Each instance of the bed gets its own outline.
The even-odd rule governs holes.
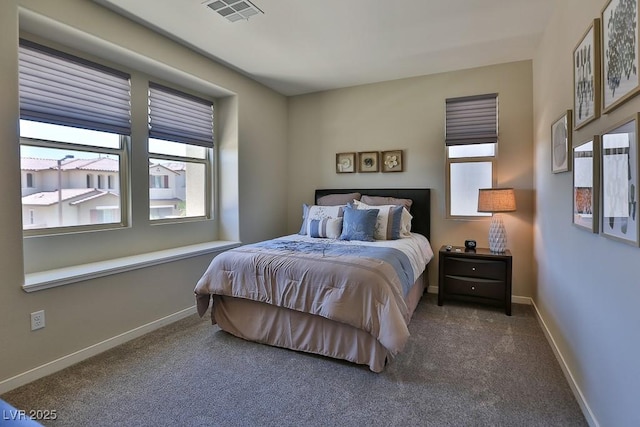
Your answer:
[[[402,220],[393,221],[395,237],[388,240],[362,241],[333,239],[315,235],[318,223],[326,225],[328,219],[303,221],[300,233],[236,248],[216,256],[196,285],[195,291],[199,315],[203,316],[211,305],[211,320],[223,330],[243,339],[304,352],[317,354],[365,365],[375,372],[381,372],[389,360],[401,353],[409,337],[408,326],[414,311],[427,285],[427,265],[434,255],[428,240],[430,233],[430,189],[323,189],[315,191],[315,201],[356,193],[372,197],[410,200],[411,232],[407,233],[399,226],[405,224],[406,211],[402,208]],[[340,225],[344,222],[343,237],[354,215],[374,217],[388,207],[361,205],[358,213],[355,206],[331,207],[341,212]],[[391,218],[387,232],[391,233]],[[400,216],[397,206],[394,211]]]

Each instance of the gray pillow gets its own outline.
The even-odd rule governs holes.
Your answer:
[[[330,206],[345,205],[354,200],[360,200],[361,196],[361,193],[355,192],[354,193],[340,194],[331,194],[320,197],[317,201],[317,205],[324,206]]]
[[[387,205],[401,205],[405,207],[409,213],[413,202],[411,199],[397,198],[392,197],[374,196],[363,195],[360,201],[368,205],[374,206]]]

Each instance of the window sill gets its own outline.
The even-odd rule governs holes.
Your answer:
[[[215,241],[137,255],[109,260],[39,272],[26,274],[23,290],[27,292],[32,292],[111,275],[169,262],[220,252],[240,246],[240,242],[230,241]]]

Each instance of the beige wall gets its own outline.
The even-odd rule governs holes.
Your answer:
[[[432,187],[431,243],[436,252],[442,244],[463,244],[465,239],[475,238],[481,246],[488,247],[489,219],[470,221],[445,219],[445,187],[444,108],[445,98],[499,92],[499,151],[497,171],[498,185],[516,187],[518,211],[505,216],[510,248],[514,257],[513,293],[517,296],[532,296],[534,291],[535,275],[532,267],[533,175],[532,124],[532,65],[530,60],[468,70],[359,86],[293,97],[289,99],[289,137],[290,141],[288,231],[293,233],[299,229],[302,203],[313,203],[314,188],[339,188]],[[405,173],[335,174],[335,154],[339,152],[404,149]],[[430,268],[430,284],[437,287],[437,267]]]
[[[173,225],[161,228],[148,225],[146,210],[138,211],[134,217],[134,227],[105,237],[101,246],[81,247],[77,238],[63,238],[57,251],[45,251],[33,240],[27,244],[26,257],[55,258],[71,250],[81,261],[88,253],[101,259],[211,240],[217,237],[230,240],[256,241],[284,234],[286,213],[287,101],[285,97],[241,75],[183,47],[90,1],[80,0],[39,1],[35,0],[2,0],[0,6],[0,85],[3,89],[0,104],[0,139],[3,149],[0,158],[0,190],[4,202],[0,214],[0,332],[3,342],[0,348],[0,392],[11,377],[183,310],[194,305],[193,289],[197,280],[207,266],[211,256],[202,256],[27,294],[20,287],[24,281],[20,203],[20,167],[18,137],[18,87],[17,54],[19,23],[19,10],[28,31],[80,50],[89,46],[92,52],[114,62],[125,60],[128,66],[139,67],[163,79],[188,88],[226,96],[218,102],[217,145],[219,172],[216,191],[221,195],[216,214],[220,220],[219,233],[212,221],[187,228]],[[137,144],[133,150],[132,173],[142,185],[134,185],[132,192],[133,201],[149,199],[146,187],[148,168],[143,150]],[[47,327],[31,333],[29,312],[45,309]],[[144,134],[144,129],[137,128],[132,133]]]
[[[435,250],[445,243],[460,244],[466,238],[476,238],[480,245],[487,246],[488,220],[458,221],[445,219],[443,123],[445,98],[491,92],[500,93],[500,141],[497,185],[517,188],[518,211],[505,217],[514,263],[514,296],[532,296],[569,372],[589,421],[595,425],[640,425],[637,401],[640,394],[640,341],[636,335],[640,325],[640,282],[635,268],[640,249],[591,234],[571,226],[571,173],[550,173],[550,124],[572,105],[571,52],[593,18],[600,16],[603,0],[560,0],[533,62],[527,61],[328,91],[286,99],[239,74],[202,57],[91,2],[78,0],[5,0],[0,3],[0,83],[4,93],[0,106],[0,140],[4,151],[0,159],[0,189],[6,202],[0,210],[0,333],[4,343],[0,348],[0,383],[15,375],[191,306],[193,284],[209,262],[208,255],[29,294],[22,291],[23,263],[20,212],[20,181],[17,121],[18,115],[17,67],[18,6],[65,24],[73,30],[106,42],[112,53],[114,47],[142,57],[165,78],[180,83],[182,76],[224,89],[229,94],[218,102],[218,160],[221,173],[218,177],[220,238],[256,241],[298,230],[302,203],[311,203],[315,187],[432,187],[432,244]],[[336,152],[404,149],[406,173],[336,175],[334,163]],[[581,141],[640,110],[640,96],[574,134],[574,142]],[[29,312],[45,308],[48,327],[36,332],[29,331]],[[181,241],[180,230],[167,231],[169,241]],[[430,269],[430,282],[436,284],[437,267]],[[104,251],[123,242],[115,237]],[[78,43],[72,36],[66,41]]]
[[[600,17],[601,10],[606,2],[602,0],[561,0],[558,5],[534,59],[534,129],[536,206],[535,233],[535,260],[538,266],[538,284],[535,301],[585,401],[585,411],[594,425],[611,426],[640,426],[640,365],[637,358],[640,353],[640,325],[640,280],[638,264],[640,249],[587,232],[572,225],[572,173],[552,174],[550,170],[550,125],[567,109],[572,109],[572,51],[594,18]],[[573,133],[574,144],[585,141],[640,110],[640,98],[636,97],[617,109]]]

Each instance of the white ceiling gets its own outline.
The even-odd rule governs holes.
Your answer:
[[[246,21],[230,22],[206,6],[204,0],[93,0],[111,9],[160,32],[239,71],[285,95],[294,95],[355,85],[436,73],[532,58],[534,51],[552,13],[556,0],[251,0],[265,12]]]

